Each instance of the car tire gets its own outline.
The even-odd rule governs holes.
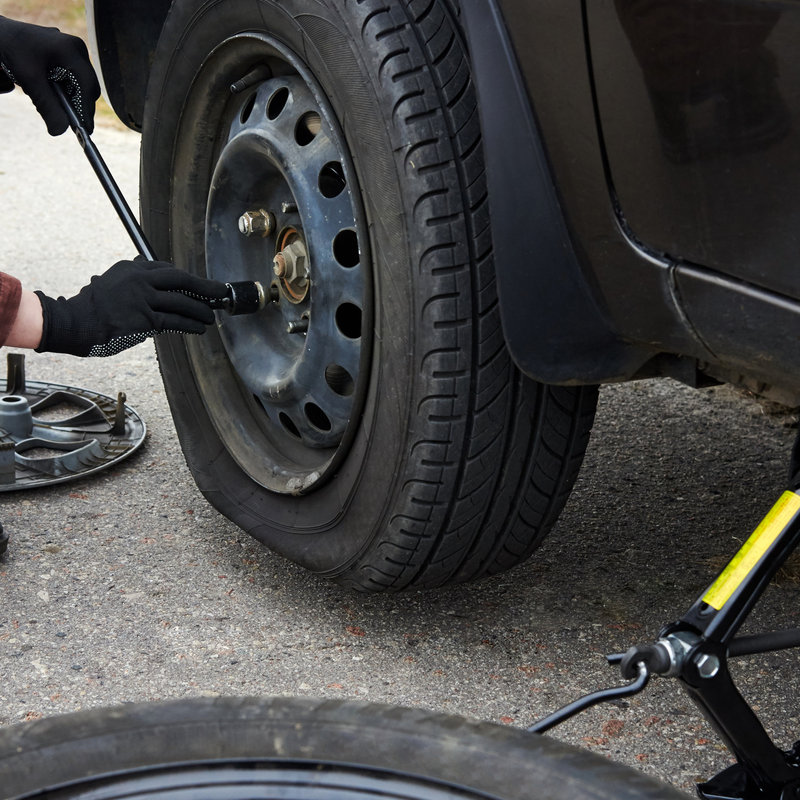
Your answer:
[[[99,709],[17,724],[0,731],[0,772],[3,776],[3,798],[41,798],[113,800],[141,798],[227,798],[281,797],[287,800],[357,800],[369,797],[429,800],[520,800],[538,797],[554,800],[659,798],[676,800],[682,795],[636,771],[549,738],[509,728],[424,711],[361,703],[290,698],[202,698]]]
[[[157,252],[185,269],[227,281],[259,280],[266,290],[266,306],[256,315],[233,317],[220,312],[218,324],[202,337],[159,336],[157,350],[170,407],[186,459],[200,489],[214,506],[258,540],[309,570],[364,592],[437,587],[501,572],[525,560],[556,521],[577,475],[593,421],[596,387],[547,387],[528,380],[514,366],[505,347],[497,297],[478,113],[457,8],[444,0],[393,3],[320,0],[175,0],[162,31],[149,82],[142,142],[142,222]],[[245,235],[244,213],[260,214],[260,235]],[[286,255],[284,274],[275,266],[275,254]]]

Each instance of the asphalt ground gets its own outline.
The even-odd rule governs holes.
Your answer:
[[[694,390],[666,380],[603,388],[593,439],[577,486],[560,521],[536,556],[524,566],[489,581],[432,592],[363,597],[324,582],[265,550],[208,506],[193,484],[175,435],[150,342],[112,358],[85,360],[56,355],[27,354],[27,378],[81,387],[112,396],[122,390],[149,427],[146,443],[136,455],[114,468],[74,483],[1,495],[0,518],[11,535],[9,551],[0,562],[0,724],[5,725],[76,710],[121,703],[203,695],[301,695],[360,699],[422,707],[522,727],[587,691],[619,682],[602,656],[654,638],[662,624],[680,616],[746,538],[782,490],[797,418],[789,412],[727,387]],[[120,258],[133,257],[131,245],[71,134],[52,140],[25,96],[0,96],[0,268],[20,276],[28,287],[68,295]],[[557,729],[553,735],[656,775],[686,790],[729,764],[727,752],[675,682],[658,678],[637,698],[591,710]],[[733,673],[780,745],[788,748],[798,728],[798,672],[791,652],[734,661]],[[797,625],[800,568],[790,563],[767,594],[747,630]],[[94,138],[133,206],[136,200],[139,138],[133,133],[101,126]]]

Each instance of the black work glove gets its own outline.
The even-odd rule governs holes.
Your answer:
[[[37,290],[43,312],[43,336],[37,352],[59,352],[79,356],[113,356],[159,332],[191,333],[200,334],[214,321],[214,314],[207,301],[224,297],[227,291],[226,284],[189,274],[164,262],[150,262],[143,260],[118,262],[101,276],[95,276],[75,297],[52,299]]]
[[[99,82],[90,61],[86,45],[79,37],[61,33],[58,29],[40,26],[0,17],[0,63],[4,69],[0,73],[0,91],[10,91],[16,82],[30,98],[46,123],[49,134],[56,136],[64,132],[68,126],[67,116],[51,84],[52,79],[60,80],[68,72],[73,89],[70,93],[72,102],[88,132],[92,132],[95,103],[100,95]]]

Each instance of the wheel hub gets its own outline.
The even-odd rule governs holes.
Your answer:
[[[281,238],[280,250],[273,259],[273,271],[276,277],[280,279],[283,293],[290,302],[297,304],[302,303],[306,298],[309,288],[308,254],[307,249],[299,233],[293,229],[288,229]]]

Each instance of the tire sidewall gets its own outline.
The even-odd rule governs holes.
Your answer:
[[[319,573],[343,572],[368,547],[375,531],[386,526],[394,496],[402,482],[403,444],[413,423],[410,413],[413,380],[420,368],[412,363],[414,306],[412,266],[414,257],[409,246],[407,198],[394,157],[390,121],[383,113],[368,70],[341,15],[326,4],[300,0],[279,5],[269,0],[216,0],[212,2],[175,2],[169,14],[154,62],[146,108],[142,147],[142,214],[145,228],[159,253],[174,256],[169,222],[176,192],[171,180],[176,164],[176,144],[206,59],[226,38],[262,25],[296,54],[302,53],[336,113],[351,151],[370,230],[373,273],[374,340],[368,390],[362,416],[348,452],[334,478],[300,498],[268,491],[248,477],[224,448],[214,428],[180,337],[166,337],[158,343],[158,353],[166,388],[181,443],[200,489],[218,509],[273,549]],[[348,80],[334,80],[326,63],[336,64]],[[314,25],[300,25],[298,15],[314,11]],[[360,485],[368,480],[369,492]]]

